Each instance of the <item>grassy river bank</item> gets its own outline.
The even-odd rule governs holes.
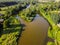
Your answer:
[[[57,26],[58,23],[59,23],[59,20],[60,20],[60,15],[59,15],[59,12],[56,13],[56,12],[53,13],[52,11],[59,11],[57,7],[55,8],[52,5],[54,4],[51,5],[51,4],[46,4],[46,5],[45,4],[41,4],[40,6],[38,5],[39,8],[40,10],[38,10],[38,12],[42,17],[44,17],[47,21],[49,23],[50,26],[48,30],[48,36],[50,38],[53,40],[53,42],[52,41],[48,41],[47,45],[60,45],[60,27]],[[55,5],[56,7],[57,5],[60,6],[57,4],[57,5]],[[45,5],[45,6],[42,6],[42,5]],[[51,8],[49,8],[50,6]],[[52,9],[54,9],[52,10]],[[52,7],[51,6],[52,6]],[[52,8],[53,7],[53,8]],[[60,8],[59,8],[60,9]],[[52,13],[51,12],[52,12]],[[54,17],[55,16],[55,17]]]

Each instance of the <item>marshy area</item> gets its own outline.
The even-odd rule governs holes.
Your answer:
[[[1,2],[0,5],[0,45],[60,45],[60,34],[59,36],[60,32],[60,27],[58,26],[60,22],[60,11],[59,13],[60,9],[60,5],[58,1],[58,3],[52,2],[45,3],[35,2]]]

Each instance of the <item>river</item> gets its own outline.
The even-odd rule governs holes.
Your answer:
[[[46,45],[47,35],[47,33],[49,25],[47,21],[43,18],[37,14],[33,21],[28,23],[29,22],[27,22],[22,19],[20,19],[21,23],[26,25],[25,28],[25,29],[22,33],[19,39],[18,44],[19,45]]]

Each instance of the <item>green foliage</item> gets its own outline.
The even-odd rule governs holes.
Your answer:
[[[60,29],[57,33],[57,40],[60,41]]]
[[[54,45],[54,43],[52,42],[48,42],[47,45]]]
[[[57,14],[53,14],[53,13],[50,15],[52,19],[55,24],[59,24],[58,23],[60,19],[60,16]]]
[[[19,20],[12,16],[10,17],[8,18],[10,19],[5,20],[3,23],[3,30],[2,34],[0,38],[0,45],[17,45],[17,40],[19,33],[20,35],[21,28]]]
[[[48,37],[53,38],[52,31],[51,32],[51,27],[49,27],[48,32]]]
[[[31,22],[34,18],[36,15],[35,9],[34,6],[30,6],[32,7],[22,10],[24,11],[19,12],[19,16],[28,22]]]

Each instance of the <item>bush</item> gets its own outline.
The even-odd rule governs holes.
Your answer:
[[[28,22],[31,22],[34,18],[36,15],[35,9],[33,5],[32,7],[25,9],[20,12],[19,11],[19,16]]]
[[[3,22],[3,27],[4,25],[2,34],[0,38],[0,45],[17,45],[17,42],[18,36],[21,32],[20,33],[21,29],[21,28],[19,20],[12,16],[11,17]]]

